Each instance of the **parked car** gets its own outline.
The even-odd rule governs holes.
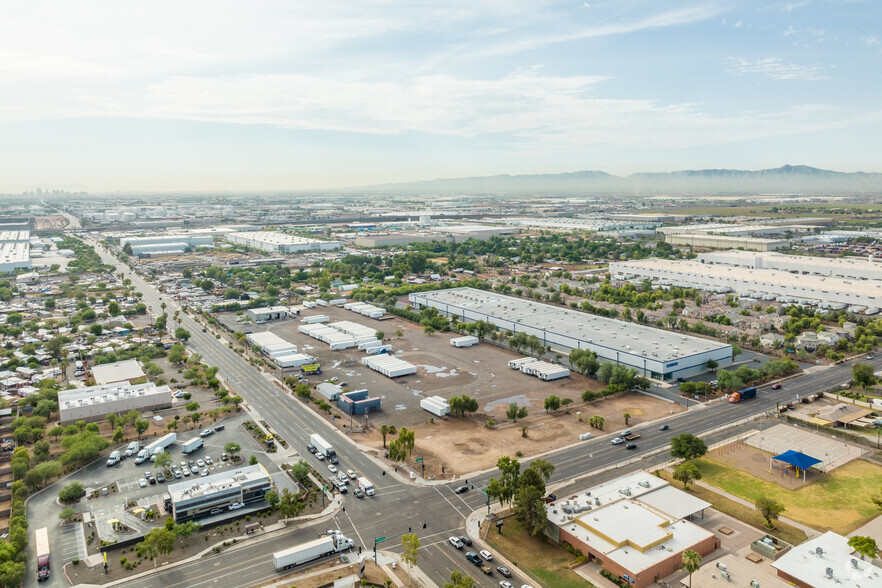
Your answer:
[[[181,471],[184,477],[188,477],[191,475],[191,471],[189,467],[185,465],[182,469]]]
[[[166,481],[166,479],[162,472],[158,473],[157,472],[156,478],[158,483],[165,483]]]
[[[203,477],[205,477],[209,475],[209,471],[207,468],[202,470],[201,475]]]
[[[456,494],[462,494],[468,492],[469,488],[468,486],[464,485],[456,488],[455,491]]]
[[[222,461],[228,461],[228,457],[226,453],[222,453]]]
[[[210,456],[206,456],[204,459],[207,464],[212,465],[213,463],[213,461],[211,457]]]
[[[239,509],[245,506],[244,505],[243,503],[235,502],[227,507],[230,511]]]
[[[141,478],[140,480],[139,478],[139,485],[141,488],[145,488],[148,484],[147,480],[145,478]]]
[[[205,466],[205,463],[203,459],[198,459],[196,462],[197,466],[201,468]]]
[[[178,399],[183,398],[185,394],[186,393],[182,390],[179,390],[175,392],[173,396]]]
[[[481,550],[480,553],[481,556],[484,560],[489,561],[493,560],[493,555],[487,550]]]
[[[457,537],[450,537],[449,539],[449,543],[455,547],[457,549],[462,549],[463,545],[462,541]]]
[[[190,468],[190,470],[193,475],[199,475],[199,470],[195,465]]]

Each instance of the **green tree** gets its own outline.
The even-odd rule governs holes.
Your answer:
[[[555,395],[551,395],[544,399],[544,407],[546,411],[550,411],[552,412],[556,411],[560,408],[561,402],[560,398]]]
[[[280,495],[275,491],[268,491],[264,496],[265,501],[270,505],[271,509],[275,510],[278,505],[280,501]]]
[[[179,340],[187,340],[191,338],[191,333],[187,330],[182,327],[177,327],[174,333],[175,338]]]
[[[476,588],[475,580],[470,576],[458,570],[451,571],[450,582],[445,582],[443,586],[446,588]]]
[[[687,460],[695,459],[704,455],[707,453],[707,446],[701,439],[692,434],[684,433],[671,438],[671,457]]]
[[[154,566],[156,557],[169,554],[173,551],[176,538],[175,533],[163,527],[159,527],[153,529],[146,534],[143,541],[136,545],[136,552],[140,558],[154,559]]]
[[[156,454],[156,458],[154,461],[155,467],[159,469],[164,470],[169,468],[172,462],[172,458],[170,453],[166,451],[162,451]]]
[[[692,574],[700,568],[702,559],[700,554],[693,550],[688,549],[683,552],[681,560],[683,567],[689,574],[689,587],[691,588],[691,580]]]
[[[123,428],[120,426],[116,428],[116,429],[113,436],[113,442],[115,443],[119,443],[124,437],[124,435]]]
[[[258,460],[257,456],[252,454],[249,458],[249,465],[256,465],[258,464]]]
[[[402,535],[401,539],[404,550],[402,557],[403,561],[408,564],[412,572],[413,567],[417,565],[418,561],[420,542],[418,535],[415,533],[410,533]]]
[[[861,559],[867,556],[874,560],[877,557],[879,550],[875,540],[866,536],[854,536],[848,539],[848,545],[856,552],[861,555]]]
[[[768,497],[762,496],[755,501],[755,506],[766,521],[766,526],[769,528],[773,528],[773,520],[777,520],[779,516],[785,509],[783,505]]]
[[[296,496],[288,489],[284,488],[278,506],[280,516],[284,519],[287,525],[287,519],[298,516],[302,512],[305,507],[305,504],[299,501]]]
[[[509,420],[516,421],[518,417],[519,408],[517,403],[513,402],[508,405],[506,412],[506,416]]]
[[[59,514],[59,519],[65,522],[67,522],[74,518],[77,515],[77,511],[70,507],[65,507]]]
[[[226,452],[230,454],[234,459],[241,450],[241,446],[239,444],[234,442],[231,442],[226,444],[224,448]]]
[[[146,432],[150,426],[150,422],[144,419],[138,419],[135,423],[135,427],[139,440],[145,431]]]
[[[290,471],[292,475],[302,486],[306,487],[309,481],[308,478],[310,470],[308,463],[301,458],[297,463],[291,466]]]
[[[624,414],[623,412],[623,417],[626,427],[629,423],[629,421],[632,416],[630,413],[626,412]]]
[[[58,494],[60,502],[67,504],[77,502],[85,493],[84,487],[82,483],[74,481],[69,483],[60,490]]]
[[[60,425],[56,425],[48,431],[48,435],[55,438],[56,442],[60,436],[64,433],[64,428]]]
[[[545,507],[544,494],[544,490],[532,485],[530,485],[519,488],[515,495],[512,510],[518,520],[528,531],[533,536],[537,536],[544,531],[547,521],[547,513]]]
[[[190,402],[185,405],[185,410],[192,413],[193,412],[198,411],[199,407],[200,407],[199,403],[194,401],[195,402]]]
[[[186,540],[201,529],[201,525],[193,521],[188,521],[188,522],[173,525],[172,531],[177,538],[184,540],[185,546],[189,543]]]
[[[383,424],[385,425],[381,425],[380,430],[383,440],[383,444],[384,450],[386,447],[386,441],[387,435],[392,435],[396,434],[396,427],[393,425],[389,425]]]
[[[676,466],[673,475],[674,479],[683,483],[685,490],[693,481],[702,479],[702,473],[695,464],[689,460]]]
[[[385,336],[385,334],[383,331],[379,330],[378,329],[375,333],[375,337],[379,340],[381,341],[384,340]]]
[[[64,437],[61,441],[61,446],[67,450],[58,458],[62,465],[76,464],[77,469],[80,467],[82,462],[87,462],[94,459],[105,449],[110,445],[110,441],[100,436],[94,432],[86,430]]]
[[[864,389],[869,388],[877,383],[872,364],[859,363],[852,366],[852,374],[854,385],[863,387]]]

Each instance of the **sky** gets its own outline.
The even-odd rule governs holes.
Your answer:
[[[762,169],[797,163],[839,171],[882,171],[882,2],[853,0],[732,1],[618,0],[250,1],[128,2],[33,0],[6,4],[0,21],[0,190],[9,193],[40,187],[91,191],[255,191],[310,190],[451,177],[600,170],[615,174],[713,168]]]

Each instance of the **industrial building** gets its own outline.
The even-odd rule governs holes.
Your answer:
[[[510,332],[537,336],[543,344],[565,354],[574,349],[587,349],[597,354],[599,360],[618,363],[634,368],[643,376],[663,380],[690,376],[705,371],[707,362],[712,360],[722,367],[732,362],[732,345],[618,320],[598,316],[574,310],[470,288],[450,289],[409,294],[409,299],[415,308],[433,307],[446,317],[457,315],[462,322],[485,321]]]
[[[569,218],[562,218],[552,217],[548,218],[534,217],[504,218],[499,220],[507,224],[532,228],[556,231],[588,231],[601,232],[619,230],[644,230],[657,228],[659,224],[651,217],[642,218],[638,215],[627,215],[615,216],[609,215],[607,216],[600,216]]]
[[[657,281],[660,286],[668,285],[701,289],[717,292],[734,292],[740,296],[750,297],[773,296],[779,301],[808,304],[844,304],[854,312],[882,308],[882,282],[863,280],[853,280],[804,274],[798,280],[789,272],[767,269],[750,269],[720,265],[710,265],[695,261],[672,261],[653,258],[639,261],[613,262],[608,265],[610,273],[620,278],[639,277]]]
[[[667,243],[678,246],[685,245],[696,247],[719,248],[741,248],[752,251],[772,251],[788,247],[790,242],[785,239],[774,239],[744,236],[720,235],[697,233],[676,233],[666,235],[665,239]]]
[[[145,374],[136,358],[107,364],[94,365],[91,369],[94,380],[98,385],[102,385],[133,380],[145,377]]]
[[[81,420],[89,422],[103,419],[107,415],[113,413],[124,414],[133,409],[138,411],[155,410],[171,407],[172,401],[172,392],[168,386],[157,386],[151,382],[133,385],[123,382],[112,384],[100,385],[69,390],[59,390],[59,402],[60,423],[68,424]]]
[[[349,415],[360,415],[375,412],[381,410],[381,398],[377,397],[371,398],[367,389],[362,389],[349,392],[342,392],[337,399],[337,408]]]
[[[264,322],[268,320],[275,320],[287,318],[291,315],[289,308],[285,306],[274,306],[272,307],[266,307],[247,309],[246,313],[249,318],[258,323]]]
[[[177,483],[170,484],[168,488],[173,516],[176,523],[182,523],[187,521],[228,512],[229,506],[235,503],[247,505],[251,503],[263,501],[266,493],[275,489],[271,476],[262,465],[257,464]]]
[[[797,274],[807,274],[857,280],[882,280],[882,264],[870,258],[847,257],[843,258],[834,258],[792,255],[777,253],[753,253],[744,251],[730,250],[699,254],[697,258],[699,262],[709,265],[721,265],[754,269],[771,269]]]
[[[286,254],[321,251],[331,251],[342,248],[342,243],[338,241],[325,241],[297,236],[277,231],[252,231],[250,232],[236,232],[228,234],[225,238],[228,242],[271,253]]]
[[[484,240],[494,236],[518,234],[520,230],[514,227],[506,226],[472,225],[459,225],[437,226],[418,231],[405,231],[356,237],[353,244],[358,247],[378,247],[401,246],[416,242],[449,241],[460,242],[470,239]]]
[[[127,244],[131,247],[133,255],[164,253],[183,253],[189,248],[204,246],[213,246],[214,238],[211,234],[199,233],[179,233],[177,234],[168,234],[139,237],[124,237],[120,239],[120,246],[124,248]]]
[[[882,586],[882,569],[870,561],[864,561],[848,544],[848,538],[830,531],[801,544],[775,560],[772,565],[777,571],[779,577],[792,584],[801,588],[816,588],[820,586],[835,586],[843,588],[858,588],[874,586]]]
[[[691,522],[693,518],[700,517],[711,504],[673,487],[667,482],[644,471],[638,471],[546,504],[547,516],[546,535],[558,543],[565,542],[635,588],[643,588],[652,585],[682,568],[682,553],[690,548],[705,557],[720,547],[721,541],[714,533]]]
[[[28,241],[19,241],[17,242],[6,242],[0,243],[0,273],[10,273],[19,270],[29,271],[32,267],[30,256],[30,250]]]

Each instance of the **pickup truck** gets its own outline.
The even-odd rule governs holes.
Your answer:
[[[492,575],[492,568],[485,564],[481,564],[483,565],[480,565],[480,568],[483,573],[487,575]]]
[[[629,434],[623,437],[626,441],[632,441],[637,439],[640,438],[640,434],[634,433]]]

